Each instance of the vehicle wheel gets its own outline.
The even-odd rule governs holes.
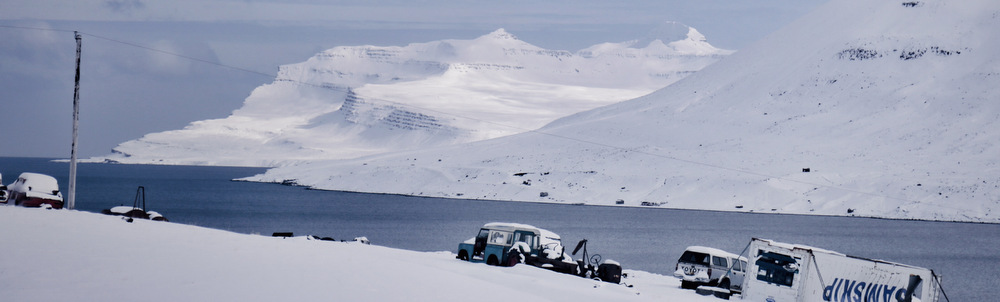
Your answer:
[[[728,279],[724,279],[719,283],[718,287],[721,288],[729,290],[730,288],[730,280]]]
[[[494,266],[495,266],[499,265],[499,261],[496,257],[495,255],[490,255],[486,263],[489,265]]]
[[[508,259],[506,264],[504,265],[510,267],[514,266],[519,263],[521,263],[521,253],[514,249],[513,249],[508,252]]]
[[[731,284],[729,279],[724,279],[719,282],[718,288],[719,287],[723,289],[730,290],[730,284]],[[715,296],[722,299],[729,300],[731,295],[732,294],[726,293],[716,293]]]
[[[681,288],[686,289],[696,289],[698,286],[698,284],[694,282],[687,281],[683,281],[683,279],[681,283]]]
[[[464,249],[460,251],[458,255],[458,259],[465,261],[467,261],[469,260],[469,256],[466,250],[465,251]]]

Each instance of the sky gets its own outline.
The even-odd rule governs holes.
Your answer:
[[[81,32],[82,48],[78,157],[107,155],[117,144],[149,133],[179,129],[194,121],[224,117],[239,107],[255,87],[272,82],[279,65],[302,62],[322,50],[345,45],[401,45],[445,39],[472,39],[502,27],[526,42],[549,49],[576,51],[597,43],[616,42],[645,38],[652,29],[673,20],[696,28],[716,47],[739,50],[817,7],[827,0],[740,0],[532,1],[440,1],[216,0],[145,1],[141,0],[3,0],[0,4],[0,111],[0,155],[69,158],[71,145],[73,88],[76,46],[73,31]]]

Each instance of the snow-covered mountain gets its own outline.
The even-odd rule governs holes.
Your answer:
[[[899,1],[835,0],[749,47],[674,84],[646,96],[569,116],[532,132],[456,146],[278,168],[248,179],[269,182],[291,181],[316,188],[451,197],[569,203],[641,205],[714,210],[1000,222],[1000,34],[1000,2],[991,0],[945,1],[941,0]]]
[[[733,52],[712,47],[698,31],[682,24],[669,22],[648,38],[621,43],[603,43],[575,52],[544,49],[524,42],[502,29],[471,40],[444,40],[398,47],[360,46],[329,49],[301,63],[282,66],[275,82],[256,88],[241,107],[226,118],[194,122],[182,130],[154,133],[118,145],[109,156],[91,159],[128,163],[263,166],[274,166],[306,160],[351,158],[390,151],[408,150],[488,139],[535,129],[559,117],[644,95],[678,80]],[[661,37],[678,37],[678,41],[662,41]]]

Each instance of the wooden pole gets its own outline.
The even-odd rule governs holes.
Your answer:
[[[76,65],[75,82],[73,104],[72,143],[71,150],[69,183],[66,206],[67,209],[75,209],[75,199],[77,164],[77,155],[79,108],[80,71],[82,38],[78,32],[74,31],[75,38],[77,46],[76,51]]]

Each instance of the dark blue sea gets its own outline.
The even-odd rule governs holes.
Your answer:
[[[269,235],[276,231],[349,240],[364,235],[374,244],[418,251],[455,251],[459,242],[472,237],[484,223],[496,221],[527,223],[561,234],[565,246],[573,247],[580,239],[589,239],[589,251],[620,262],[624,268],[671,275],[678,257],[689,245],[703,245],[740,253],[753,237],[814,246],[856,256],[880,259],[930,268],[943,277],[944,291],[952,301],[995,301],[1000,278],[1000,225],[990,224],[893,220],[867,218],[738,213],[650,208],[607,207],[448,199],[314,190],[284,185],[230,181],[263,172],[263,168],[91,164],[78,164],[76,210],[95,212],[119,205],[133,205],[138,185],[144,187],[147,208],[161,213],[172,222],[253,234]],[[4,184],[11,184],[21,172],[36,172],[56,176],[63,191],[67,190],[69,164],[42,158],[20,158],[0,157],[0,169]]]

